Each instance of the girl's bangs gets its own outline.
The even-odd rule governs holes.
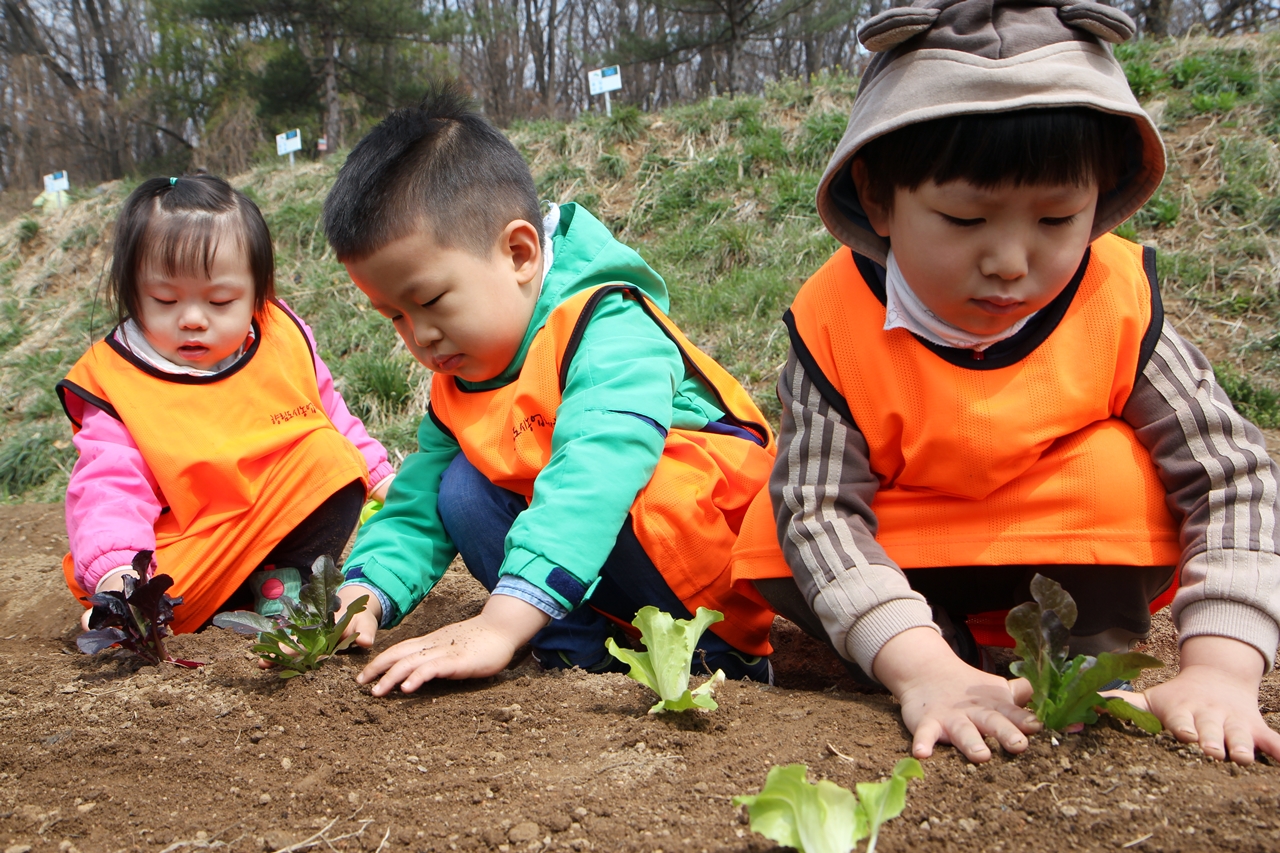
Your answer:
[[[213,259],[220,245],[226,240],[239,249],[244,250],[244,237],[235,226],[238,219],[234,211],[215,213],[197,210],[181,210],[152,216],[142,237],[139,255],[145,265],[155,264],[155,271],[167,276],[187,275],[207,278],[211,275]]]

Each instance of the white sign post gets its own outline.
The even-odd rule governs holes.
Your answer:
[[[63,209],[66,198],[65,194],[69,189],[69,180],[67,172],[63,170],[48,174],[43,176],[45,192],[55,203],[58,209]]]
[[[588,78],[590,94],[594,96],[603,94],[605,99],[606,115],[611,117],[611,105],[609,93],[621,89],[622,83],[619,66],[615,65],[588,72]]]
[[[299,128],[287,131],[276,136],[277,148],[278,155],[281,156],[288,154],[291,169],[295,165],[294,152],[301,150],[302,146],[302,139]]]

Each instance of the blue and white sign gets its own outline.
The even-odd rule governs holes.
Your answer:
[[[277,148],[278,155],[282,156],[293,152],[300,151],[302,147],[302,139],[299,128],[287,131],[276,136]]]
[[[64,192],[69,190],[69,180],[66,170],[45,175],[43,176],[45,192],[51,194],[59,192]]]
[[[592,96],[603,94],[621,89],[622,83],[619,66],[616,65],[588,72],[589,91]]]

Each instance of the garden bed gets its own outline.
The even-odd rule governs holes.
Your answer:
[[[710,714],[649,716],[652,694],[622,675],[543,674],[527,659],[493,680],[428,685],[416,695],[374,700],[353,678],[367,656],[349,654],[311,674],[285,682],[255,669],[246,638],[217,629],[171,641],[174,655],[208,662],[198,670],[133,665],[106,654],[91,658],[74,652],[72,627],[78,611],[62,584],[59,562],[65,546],[61,505],[0,506],[0,543],[5,547],[0,602],[0,851],[384,850],[760,851],[774,846],[749,830],[730,798],[759,790],[770,765],[798,762],[844,786],[883,777],[906,752],[908,739],[891,697],[858,692],[832,654],[782,621],[776,626],[778,687],[729,682],[716,691],[720,709]],[[924,763],[925,779],[911,783],[906,812],[881,835],[879,850],[993,850],[1271,851],[1280,849],[1280,768],[1263,762],[1246,769],[1207,760],[1197,749],[1105,722],[1079,735],[1036,737],[1027,753],[973,767],[945,746]],[[379,648],[476,612],[484,599],[478,586],[457,569],[399,629],[379,635]],[[1280,678],[1264,682],[1264,714],[1280,729]],[[1173,646],[1166,619],[1148,651],[1167,660]]]

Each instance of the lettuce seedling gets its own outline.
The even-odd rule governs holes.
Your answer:
[[[711,695],[714,686],[724,681],[724,673],[719,669],[705,682],[693,691],[689,690],[690,668],[697,643],[708,626],[723,620],[723,613],[699,607],[692,620],[677,620],[653,606],[647,606],[639,610],[633,623],[641,632],[641,639],[648,651],[640,652],[620,648],[611,637],[606,642],[606,647],[614,657],[630,666],[629,676],[652,689],[661,699],[649,710],[651,714],[700,708],[714,711],[718,706]]]
[[[199,667],[203,663],[172,658],[164,648],[163,638],[170,633],[167,626],[174,619],[174,608],[182,604],[182,597],[172,598],[165,592],[173,585],[173,579],[165,573],[150,577],[153,551],[147,550],[136,553],[131,565],[137,576],[123,575],[124,590],[103,591],[83,599],[93,606],[89,621],[89,629],[77,637],[77,647],[86,654],[94,654],[117,644],[153,664],[165,662],[188,668]]]
[[[881,782],[855,784],[856,794],[828,780],[821,780],[816,785],[806,782],[807,765],[797,764],[771,767],[760,794],[734,797],[733,804],[747,807],[751,829],[786,847],[805,853],[850,853],[864,837],[869,839],[866,853],[874,853],[881,826],[904,811],[908,779],[924,777],[922,767],[915,758],[904,758],[896,764],[889,779]]]
[[[301,588],[298,601],[282,595],[283,612],[279,616],[267,617],[252,611],[234,611],[217,614],[212,621],[215,626],[230,629],[243,634],[257,634],[257,642],[252,648],[261,658],[280,668],[280,678],[287,679],[318,668],[329,657],[351,645],[356,636],[343,639],[342,635],[352,618],[365,610],[368,595],[360,596],[351,603],[342,619],[335,622],[335,615],[341,605],[336,591],[345,578],[328,555],[319,557],[313,564],[311,580]]]
[[[1067,662],[1070,628],[1075,624],[1078,613],[1075,602],[1057,582],[1037,573],[1030,584],[1034,600],[1011,609],[1006,620],[1006,629],[1016,642],[1016,651],[1022,658],[1009,666],[1013,674],[1027,679],[1033,687],[1031,707],[1046,728],[1060,731],[1075,723],[1093,724],[1098,720],[1097,709],[1101,708],[1117,718],[1130,721],[1151,735],[1161,731],[1162,726],[1155,716],[1117,697],[1103,699],[1097,691],[1111,681],[1134,679],[1143,669],[1164,667],[1163,663],[1154,657],[1135,652],[1121,654],[1101,653],[1097,657],[1080,655]]]

